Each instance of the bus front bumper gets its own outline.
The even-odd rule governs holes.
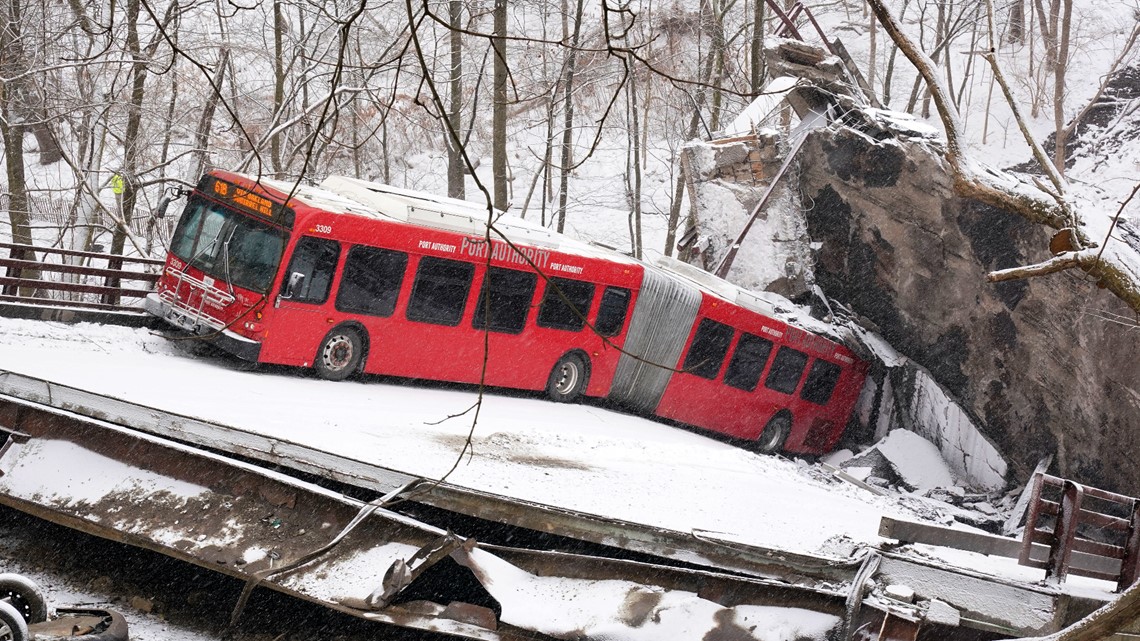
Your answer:
[[[145,311],[175,327],[194,335],[241,359],[253,362],[258,362],[261,346],[260,342],[241,336],[219,325],[218,321],[205,318],[191,310],[184,310],[163,299],[157,293],[150,293],[143,302]]]

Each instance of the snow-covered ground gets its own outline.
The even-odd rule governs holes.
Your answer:
[[[371,379],[337,383],[313,379],[295,371],[249,372],[232,368],[232,360],[192,357],[150,330],[88,324],[70,325],[0,318],[0,368],[323,450],[350,459],[437,480],[452,467],[468,434],[472,431],[473,453],[464,457],[446,481],[476,490],[680,532],[697,533],[738,543],[842,559],[861,547],[884,543],[877,533],[881,516],[949,524],[954,521],[955,509],[914,493],[880,495],[830,477],[808,462],[757,455],[700,434],[590,405],[557,405],[538,398],[487,394],[473,430],[470,409],[477,392]],[[912,434],[890,436],[879,448],[913,487],[928,489],[955,483],[933,446]],[[1029,581],[1040,580],[1040,571],[1004,566],[1004,561],[958,555],[952,562]]]
[[[829,542],[843,535],[860,544],[875,544],[881,515],[915,518],[915,513],[857,487],[818,481],[798,462],[755,454],[688,431],[589,405],[555,405],[541,399],[487,394],[473,433],[474,454],[464,458],[447,481],[477,490],[682,532],[704,531],[742,543],[810,554],[834,555]],[[366,381],[334,383],[292,374],[239,371],[215,360],[190,357],[148,330],[85,324],[74,326],[0,318],[0,361],[4,369],[320,449],[336,455],[437,480],[451,468],[473,424],[469,409],[477,398],[476,392]]]

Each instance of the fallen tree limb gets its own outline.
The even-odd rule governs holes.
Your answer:
[[[987,274],[986,280],[992,283],[1008,281],[1054,273],[1076,267],[1082,266],[1081,252],[1066,252],[1041,263],[994,271]],[[1091,260],[1096,260],[1094,255]]]

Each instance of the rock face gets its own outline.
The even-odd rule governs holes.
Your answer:
[[[823,290],[875,324],[887,342],[932,372],[939,383],[960,400],[1009,459],[1018,478],[1023,481],[1042,456],[1056,452],[1055,472],[1083,482],[1135,496],[1140,494],[1140,467],[1134,460],[1140,444],[1140,332],[1128,307],[1074,272],[994,285],[985,281],[986,272],[1047,259],[1049,231],[1017,216],[953,195],[940,150],[928,143],[877,140],[851,129],[833,128],[814,133],[802,149],[800,185],[811,239],[823,244],[816,255],[814,273]]]

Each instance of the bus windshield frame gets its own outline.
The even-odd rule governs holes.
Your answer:
[[[282,227],[251,217],[238,210],[195,194],[189,200],[171,239],[169,252],[191,266],[220,281],[261,294],[268,292],[279,269],[289,232]]]

